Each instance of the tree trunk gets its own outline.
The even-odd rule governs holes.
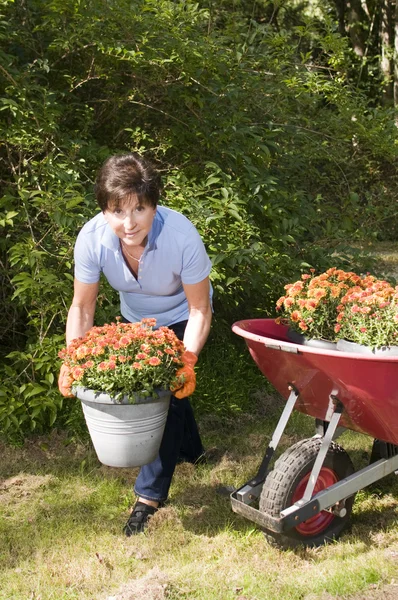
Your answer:
[[[398,127],[398,0],[396,0],[395,6],[394,17],[394,78],[394,106],[396,110],[395,122]]]
[[[386,104],[392,103],[394,95],[394,54],[395,42],[394,38],[395,28],[395,20],[396,6],[393,11],[394,0],[381,0],[380,7],[380,38],[381,52],[380,67],[384,82],[383,102]]]
[[[339,32],[341,36],[345,36],[347,32],[346,30],[346,26],[345,15],[346,4],[345,0],[334,0],[334,5],[335,3],[337,13],[338,21]]]
[[[346,5],[347,23],[346,28],[352,44],[355,53],[360,57],[364,56],[366,49],[366,39],[367,41],[366,27],[369,23],[369,17],[362,4],[361,0],[347,0]],[[385,1],[389,0],[382,0]]]

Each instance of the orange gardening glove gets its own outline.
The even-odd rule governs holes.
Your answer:
[[[193,368],[189,365],[185,365],[179,369],[176,373],[176,378],[181,378],[184,380],[178,385],[181,387],[172,387],[171,390],[176,398],[181,399],[190,396],[194,391],[196,387],[196,376]]]
[[[176,375],[177,379],[182,379],[182,382],[178,385],[171,387],[171,390],[176,398],[181,399],[192,395],[196,387],[196,376],[194,371],[194,367],[198,359],[197,355],[190,351],[185,351],[181,356],[181,361],[183,362],[184,366],[177,370]]]
[[[181,360],[184,365],[188,365],[192,367],[192,368],[196,365],[198,358],[198,356],[194,353],[190,351],[186,350],[185,350],[181,356]]]
[[[71,391],[71,385],[73,380],[70,374],[70,368],[66,365],[64,363],[61,367],[58,380],[58,387],[61,394],[65,397],[72,397],[75,395]]]

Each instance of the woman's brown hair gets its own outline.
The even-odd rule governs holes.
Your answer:
[[[159,200],[162,184],[160,176],[156,169],[145,159],[136,153],[128,153],[130,154],[116,155],[112,156],[106,160],[100,169],[97,176],[94,189],[97,202],[103,212],[112,206],[118,206],[120,202],[128,198],[133,195],[137,197],[139,202],[156,208]]]

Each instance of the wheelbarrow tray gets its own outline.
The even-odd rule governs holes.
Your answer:
[[[252,319],[235,322],[231,330],[238,335],[244,338],[252,357],[263,374],[286,400],[289,395],[288,383],[300,392],[294,409],[324,421],[329,421],[334,409],[333,398],[337,397],[344,407],[340,422],[343,427],[366,434],[392,444],[398,444],[398,356],[366,355],[314,348],[293,343],[288,339],[286,326],[276,323],[274,319]]]

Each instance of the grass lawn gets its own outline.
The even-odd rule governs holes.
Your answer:
[[[281,408],[280,400],[269,398],[256,415],[242,415],[231,420],[201,419],[200,424],[206,446],[218,448],[215,463],[198,467],[185,463],[177,467],[168,505],[154,516],[146,533],[130,538],[123,537],[122,529],[133,501],[132,486],[138,469],[112,469],[99,464],[89,443],[70,442],[63,433],[55,432],[50,437],[27,440],[21,449],[1,445],[0,513],[0,600],[164,600],[234,600],[284,600],[346,598],[398,598],[398,477],[390,476],[357,495],[350,530],[335,543],[316,549],[281,550],[270,545],[256,525],[232,512],[229,498],[218,494],[216,489],[223,484],[239,486],[255,474]],[[346,432],[340,440],[357,467],[367,465],[372,439],[362,435]],[[282,450],[313,433],[313,420],[296,412],[282,440]]]

